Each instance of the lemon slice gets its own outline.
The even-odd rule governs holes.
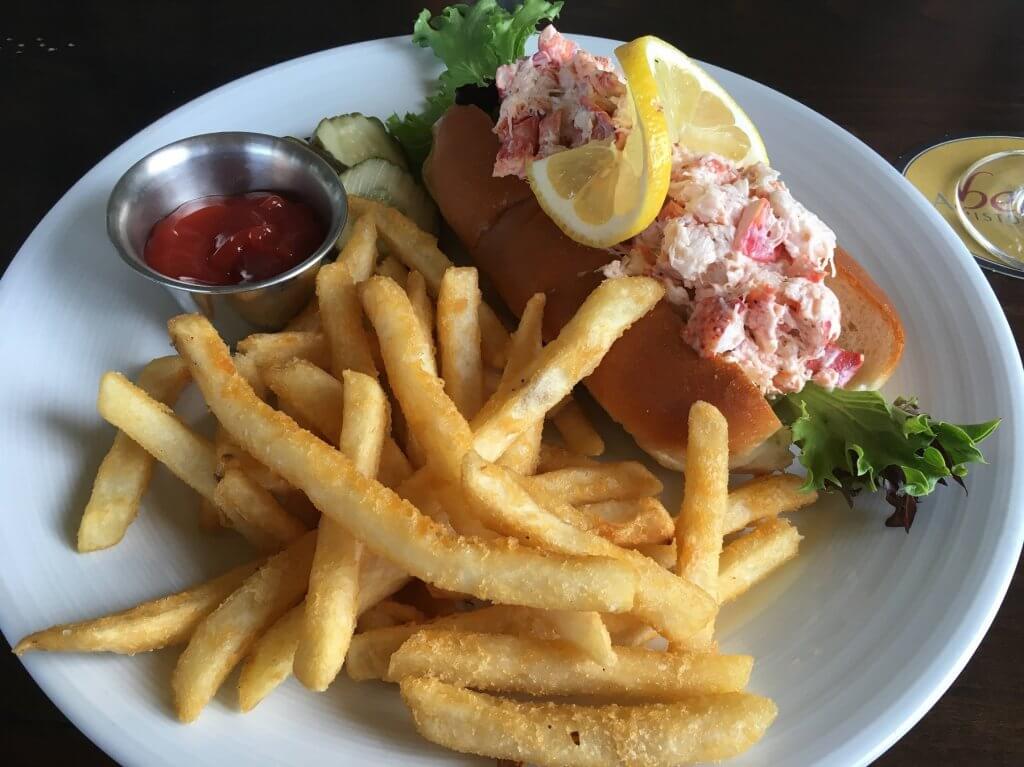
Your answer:
[[[636,58],[644,61],[653,74],[664,110],[671,141],[697,153],[716,153],[741,166],[757,162],[768,162],[766,149],[759,133],[751,120],[720,84],[682,52],[657,37],[645,36],[617,49],[616,53],[620,61]],[[630,68],[637,69],[644,65],[638,62]]]
[[[575,149],[566,150],[530,164],[527,177],[539,203],[552,220],[572,239],[596,247],[610,247],[644,230],[658,214],[667,194],[671,171],[671,141],[652,72],[643,59],[635,57],[629,62],[621,61],[631,94],[632,128],[622,150],[616,148],[611,140],[591,142]]]

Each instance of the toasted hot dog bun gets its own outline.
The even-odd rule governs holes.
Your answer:
[[[513,313],[519,315],[530,297],[540,291],[547,295],[544,323],[545,340],[553,339],[603,277],[598,270],[610,260],[607,252],[580,244],[566,237],[538,206],[526,183],[510,177],[495,179],[491,174],[498,143],[490,117],[474,106],[455,106],[436,124],[434,146],[424,168],[424,179],[443,215]],[[701,399],[715,405],[728,419],[732,466],[765,471],[789,464],[789,439],[766,399],[735,364],[700,357],[682,338],[683,319],[664,300],[618,339],[585,385],[605,410],[634,437],[638,445],[666,467],[680,469],[683,465],[690,405]],[[830,283],[843,305],[844,332],[840,343],[867,356],[857,383],[875,384],[887,378],[898,361],[903,342],[902,327],[886,295],[845,252],[837,261],[837,275]]]

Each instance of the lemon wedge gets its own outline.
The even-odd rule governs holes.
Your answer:
[[[643,60],[633,57],[629,62],[620,60],[629,87],[632,128],[622,149],[618,149],[611,140],[591,142],[575,149],[563,151],[530,164],[527,178],[539,203],[552,220],[572,239],[596,247],[610,247],[644,230],[658,214],[667,194],[671,171],[671,140],[652,71]]]
[[[741,166],[757,162],[769,162],[762,138],[751,120],[720,84],[682,52],[657,37],[645,35],[615,50],[620,62],[638,59],[630,68],[635,70],[645,66],[652,71],[672,142],[696,153],[716,153]]]
[[[740,165],[768,161],[763,141],[750,119],[722,87],[682,52],[657,37],[645,36],[617,48],[615,53],[630,89],[633,129],[621,151],[610,141],[595,141],[575,149],[560,152],[530,164],[527,178],[541,207],[571,239],[596,247],[610,247],[644,230],[657,216],[667,195],[671,172],[672,144],[700,153],[715,152]]]

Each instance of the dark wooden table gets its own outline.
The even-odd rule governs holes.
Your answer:
[[[0,17],[0,169],[0,264],[5,266],[38,221],[71,184],[111,150],[152,121],[194,97],[247,73],[303,54],[351,42],[406,33],[423,2],[344,3],[307,0],[301,4],[246,2],[49,2],[8,0]],[[559,26],[569,31],[627,39],[647,33],[658,34],[694,56],[758,80],[797,99],[846,127],[891,161],[910,148],[951,132],[1024,129],[1024,4],[1014,1],[922,0],[918,2],[813,0],[793,2],[722,0],[706,3],[569,0]],[[966,670],[930,713],[877,763],[888,767],[928,765],[1016,765],[1024,763],[1024,672],[1019,657],[1024,644],[1024,591],[1018,575],[993,626]],[[44,696],[13,656],[0,653],[0,763],[11,765],[71,763],[79,766],[111,763]],[[1018,340],[1024,339],[1024,281],[989,276]]]

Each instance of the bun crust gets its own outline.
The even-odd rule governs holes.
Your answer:
[[[424,167],[424,178],[444,217],[470,252],[470,256],[517,317],[530,297],[540,291],[547,295],[544,323],[545,340],[553,339],[603,277],[597,271],[609,261],[607,252],[580,244],[566,237],[539,207],[526,183],[509,177],[496,184],[490,173],[498,146],[489,118],[476,107],[455,106],[436,125],[434,148]],[[771,439],[782,427],[764,396],[734,364],[700,357],[682,338],[683,319],[663,300],[615,343],[597,370],[584,383],[603,408],[636,439],[639,446],[668,468],[681,469],[684,459],[689,408],[700,399],[715,405],[728,418],[731,464],[765,472],[789,464],[788,438]],[[846,301],[851,301],[856,326],[843,333],[859,343],[851,348],[868,353],[865,365],[876,378],[881,370],[891,372],[902,348],[902,328],[884,293],[845,252],[832,284],[841,300],[846,320]],[[893,339],[879,356],[866,346],[879,339],[866,332],[868,319],[883,306],[889,309],[875,336],[897,323],[898,343]]]
[[[835,256],[836,276],[826,280],[826,284],[837,294],[842,310],[842,329],[839,346],[865,355],[864,363],[846,388],[863,389],[878,389],[885,383],[895,370],[901,358],[905,343],[904,327],[889,297],[860,264],[841,248],[837,248]]]

